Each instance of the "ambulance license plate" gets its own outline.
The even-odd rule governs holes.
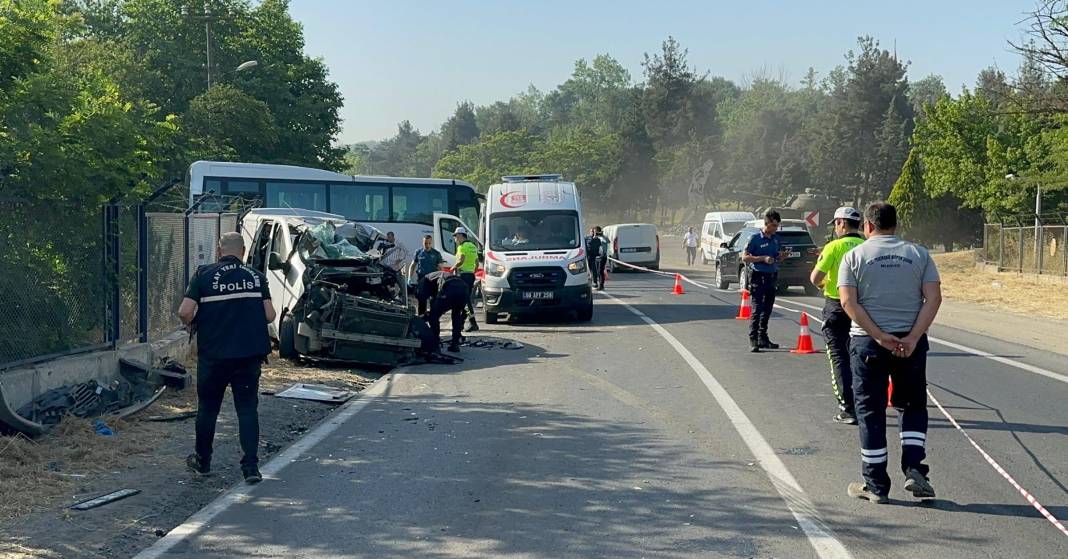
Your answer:
[[[521,298],[525,300],[545,300],[553,298],[553,291],[525,291],[521,293]]]

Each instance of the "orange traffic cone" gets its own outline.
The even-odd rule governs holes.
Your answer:
[[[809,327],[808,317],[807,313],[801,312],[800,328],[800,332],[796,349],[791,350],[791,353],[800,354],[808,354],[817,353],[813,347],[813,343]]]
[[[675,282],[673,290],[673,295],[681,295],[685,294],[684,288],[683,288],[681,280],[681,274],[675,273]]]
[[[887,408],[893,407],[892,400],[893,386],[892,379],[888,383],[887,404]]]
[[[741,288],[741,301],[738,314],[735,318],[738,320],[746,320],[750,319],[752,315],[752,311],[750,303],[750,294],[747,289]]]

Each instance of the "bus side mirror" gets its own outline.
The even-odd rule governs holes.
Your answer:
[[[268,270],[281,270],[286,273],[288,273],[290,269],[290,264],[282,259],[282,257],[276,252],[271,252],[268,257]]]

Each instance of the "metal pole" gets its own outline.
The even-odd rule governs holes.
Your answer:
[[[210,5],[206,1],[204,9],[205,20],[206,42],[207,79],[207,85],[208,89],[211,89],[213,82],[213,70],[212,47],[212,17]]]
[[[1024,258],[1023,251],[1024,233],[1024,229],[1022,226],[1022,222],[1018,221],[1020,225],[1018,232],[1019,246],[1019,267],[1018,271],[1022,274],[1024,269]]]
[[[121,274],[121,255],[120,236],[118,230],[119,207],[117,201],[109,203],[109,243],[112,260],[110,274],[112,281],[110,288],[110,295],[112,312],[111,317],[111,341],[114,347],[121,338],[121,288],[120,282]]]
[[[1042,243],[1044,239],[1042,235],[1041,204],[1041,185],[1036,185],[1035,214],[1035,259],[1038,273],[1042,274],[1042,264],[1043,258]]]
[[[138,316],[139,340],[142,344],[148,341],[149,320],[148,315],[148,235],[146,211],[144,202],[137,205],[138,237],[138,279],[137,283],[138,291]]]
[[[998,272],[1002,271],[1004,267],[1004,253],[1005,231],[1004,222],[999,222],[999,242],[998,265]]]

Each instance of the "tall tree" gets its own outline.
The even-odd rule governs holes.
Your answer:
[[[476,141],[480,133],[473,105],[469,100],[458,104],[456,110],[442,126],[441,134],[444,152],[452,151],[459,147]]]

